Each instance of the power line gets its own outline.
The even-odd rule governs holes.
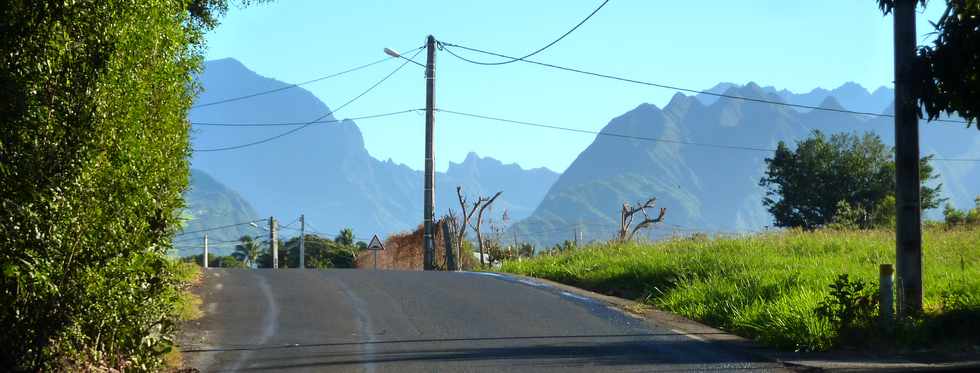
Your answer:
[[[658,142],[725,149],[764,152],[775,152],[777,149],[756,147],[732,145],[702,143],[679,140],[647,137],[627,135],[609,132],[586,130],[539,123],[508,119],[484,115],[461,112],[443,109],[436,109],[437,111],[464,116],[512,124],[521,125],[579,133],[613,137],[635,140]],[[952,162],[980,162],[980,159],[974,158],[940,158],[934,157],[930,160]]]
[[[210,231],[230,228],[250,224],[264,220],[262,219],[257,219],[254,220],[222,226],[205,228],[203,229],[192,231],[178,233],[174,236],[178,236],[190,234],[206,232]]]
[[[660,83],[649,82],[606,74],[587,71],[579,69],[513,57],[493,52],[446,42],[439,42],[443,47],[455,47],[469,51],[507,58],[538,65],[576,73],[636,84],[685,92],[746,101],[799,108],[806,109],[878,117],[886,117],[893,118],[894,114],[877,113],[831,108],[809,105],[789,103],[778,101],[719,93],[682,87]],[[467,62],[477,64],[485,64],[458,55],[449,48],[442,48],[455,57]],[[962,124],[969,124],[971,122],[945,119],[937,119],[932,122],[938,122]]]
[[[238,123],[216,122],[190,122],[194,125],[209,126],[242,127],[259,127],[282,126],[295,126],[304,125],[311,122],[287,122],[265,123]],[[348,120],[355,120],[372,119],[403,114],[418,111],[423,109],[409,109],[400,111],[354,117],[342,119],[322,120],[313,122],[313,124],[325,124],[342,122]]]
[[[234,150],[261,144],[275,140],[306,128],[320,120],[335,113],[359,99],[380,85],[400,70],[411,61],[408,59],[391,72],[359,94],[341,105],[337,108],[306,123],[301,126],[268,138],[248,143],[233,146],[205,149],[193,149],[193,151],[202,152],[209,152]],[[418,55],[423,49],[418,49],[412,58]]]
[[[254,97],[282,91],[324,80],[350,73],[393,59],[395,57],[387,57],[382,59],[355,67],[336,73],[331,74],[306,81],[285,86],[278,88],[230,98],[215,101],[191,106],[192,109],[216,105],[242,100]]]
[[[464,116],[513,124],[522,125],[580,133],[605,136],[637,140],[680,144],[698,146],[750,151],[767,152],[774,152],[776,149],[729,145],[700,143],[678,140],[627,135],[607,132],[587,130],[523,121],[514,120],[477,114],[468,113],[442,109],[437,109],[437,111]]]
[[[507,57],[510,60],[497,62],[485,62],[470,60],[466,61],[476,64],[483,65],[503,65],[522,60],[535,55],[545,50],[554,45],[573,32],[585,23],[609,2],[609,0],[605,0],[594,10],[590,14],[569,30],[553,41],[542,47],[522,57],[517,58]]]

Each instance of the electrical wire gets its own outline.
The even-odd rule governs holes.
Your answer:
[[[444,109],[435,109],[438,111],[458,115],[512,124],[529,126],[571,132],[621,138],[627,139],[695,146],[747,151],[766,152],[775,152],[777,149],[756,147],[732,145],[702,143],[679,140],[628,135],[599,131],[586,130],[532,122],[515,120],[477,114],[468,113]],[[980,162],[980,159],[972,158],[940,158],[934,157],[930,160],[949,162]]]
[[[174,236],[178,236],[190,234],[199,233],[217,230],[240,226],[242,225],[246,225],[264,220],[262,219],[257,219],[253,220],[239,223],[222,226],[205,228],[198,230],[178,233]]]
[[[444,109],[437,109],[437,111],[458,115],[513,124],[580,133],[638,140],[678,144],[729,149],[762,152],[772,152],[777,149],[742,146],[700,143],[678,140],[627,135],[607,132],[579,129],[546,124],[523,121],[514,120],[497,117],[462,112]]]
[[[241,127],[259,127],[282,126],[297,126],[306,124],[311,122],[288,122],[266,123],[238,123],[216,122],[191,122],[193,125],[208,126]],[[336,123],[351,120],[373,119],[378,118],[398,115],[413,112],[425,109],[408,109],[400,111],[354,117],[342,119],[324,120],[312,122],[315,124],[325,124]]]
[[[783,106],[814,110],[878,117],[886,117],[893,118],[894,114],[877,113],[831,108],[809,105],[789,103],[778,101],[719,93],[676,86],[667,84],[650,82],[589,71],[519,58],[509,56],[498,53],[447,42],[440,42],[444,50],[457,58],[470,63],[484,64],[459,55],[450,49],[454,47],[474,52],[506,58],[510,58],[524,62],[571,72],[630,83],[697,94],[701,94],[723,98],[732,99]],[[971,123],[967,121],[944,119],[937,119],[932,122],[953,123],[967,125]]]
[[[513,62],[520,61],[535,55],[549,48],[557,43],[576,30],[585,23],[609,2],[609,0],[605,0],[594,10],[590,14],[569,30],[553,41],[542,47],[522,57],[514,58],[510,56],[508,61],[492,62],[485,62],[470,60],[466,61],[476,64],[483,65],[501,65],[508,64]]]
[[[387,57],[382,59],[355,67],[336,73],[331,74],[302,82],[293,84],[278,88],[230,98],[195,105],[191,106],[191,109],[212,106],[246,99],[254,97],[282,91],[321,81],[353,72],[388,61],[396,57]]]
[[[410,62],[406,60],[394,70],[359,94],[349,100],[335,109],[314,119],[314,120],[307,122],[301,126],[276,135],[268,138],[248,143],[233,146],[204,149],[192,149],[196,152],[210,152],[234,150],[261,144],[275,140],[304,129],[323,119],[324,118],[333,114],[354,102],[368,93],[383,83]],[[419,49],[412,57],[416,57],[423,49]]]

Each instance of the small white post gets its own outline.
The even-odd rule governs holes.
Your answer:
[[[894,313],[894,281],[893,277],[894,271],[892,264],[881,264],[879,268],[880,275],[879,284],[879,306],[881,321],[883,323],[888,323],[893,319]]]
[[[206,269],[209,267],[208,262],[209,251],[208,248],[208,237],[207,233],[204,234],[203,243],[203,256],[202,260],[203,264],[203,268]]]

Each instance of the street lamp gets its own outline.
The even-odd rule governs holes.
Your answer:
[[[405,59],[406,60],[424,68],[426,66],[409,58],[405,57],[398,52],[392,49],[388,48],[384,48],[384,53],[392,57]]]

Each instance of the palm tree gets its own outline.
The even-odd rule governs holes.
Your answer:
[[[340,231],[339,235],[335,238],[335,242],[345,246],[349,246],[354,244],[354,236],[353,232],[351,228],[345,228]]]
[[[249,235],[244,235],[239,239],[241,243],[235,246],[235,250],[232,255],[237,259],[245,263],[246,266],[250,268],[254,268],[257,259],[261,251],[261,245]]]

